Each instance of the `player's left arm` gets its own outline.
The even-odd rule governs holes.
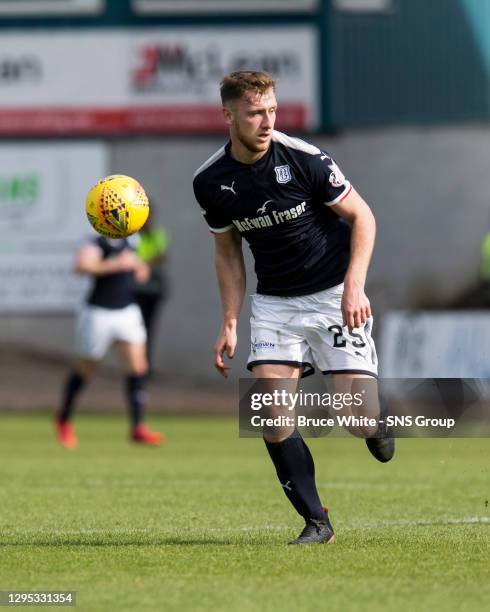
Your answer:
[[[347,221],[351,227],[351,247],[350,260],[344,281],[344,290],[342,301],[343,324],[348,326],[349,330],[363,326],[371,315],[370,303],[365,293],[365,282],[374,246],[376,230],[375,218],[369,206],[357,192],[352,188],[348,196],[339,203],[329,206],[333,211]]]

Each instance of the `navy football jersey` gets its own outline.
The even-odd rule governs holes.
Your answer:
[[[126,307],[134,302],[135,281],[134,272],[130,271],[128,272],[120,272],[97,276],[95,276],[91,290],[87,299],[88,304],[110,309],[118,309]],[[100,236],[90,242],[102,250],[102,259],[107,259],[118,255],[126,249],[135,250],[127,239],[110,239]]]
[[[220,233],[236,228],[249,244],[255,260],[255,269],[258,281],[257,292],[265,295],[290,296],[306,295],[337,285],[343,281],[350,258],[350,226],[328,207],[341,202],[351,192],[351,186],[331,156],[326,152],[299,139],[274,131],[271,144],[266,154],[254,164],[244,164],[234,159],[230,154],[231,142],[223,147],[204,163],[194,174],[194,192],[211,232]]]

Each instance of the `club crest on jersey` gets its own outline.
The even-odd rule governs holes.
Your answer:
[[[334,187],[341,187],[345,181],[345,177],[340,169],[336,163],[332,159],[332,163],[328,166],[332,171],[329,177],[330,184]]]
[[[292,180],[292,178],[289,165],[283,165],[281,166],[277,166],[274,168],[276,175],[276,179],[278,183],[283,184],[287,183]]]

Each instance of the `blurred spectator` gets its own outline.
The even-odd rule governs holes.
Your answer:
[[[67,448],[78,447],[78,440],[72,425],[76,401],[80,393],[95,371],[98,364],[112,345],[116,346],[126,375],[125,388],[131,423],[130,437],[134,442],[157,445],[162,441],[162,434],[150,430],[143,422],[146,395],[145,384],[148,368],[146,353],[146,332],[139,307],[135,302],[135,282],[147,282],[150,273],[149,266],[138,257],[130,239],[111,240],[100,236],[89,241],[80,248],[76,256],[75,271],[92,277],[93,283],[86,302],[81,309],[77,320],[76,339],[77,360],[65,384],[60,408],[56,417],[56,429],[58,441]]]
[[[485,306],[490,307],[490,231],[488,231],[485,236],[481,244],[480,257],[480,275],[483,286],[483,295],[485,303]]]
[[[152,370],[153,360],[152,352],[155,332],[155,324],[162,306],[168,295],[168,280],[165,268],[166,267],[169,242],[169,236],[164,227],[155,224],[152,214],[139,234],[140,240],[137,249],[138,257],[150,267],[150,275],[147,281],[138,284],[136,288],[136,301],[141,310],[147,333],[147,357],[150,374]]]

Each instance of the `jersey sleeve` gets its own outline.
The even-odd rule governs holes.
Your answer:
[[[193,182],[194,193],[203,215],[208,225],[211,232],[216,233],[223,233],[229,231],[234,227],[229,217],[215,203],[211,202],[209,197],[207,197],[203,182],[198,175]]]
[[[94,233],[95,234],[86,235],[78,241],[77,247],[78,249],[88,247],[98,248],[101,252],[103,250],[100,242],[103,237],[99,235]]]
[[[317,154],[311,155],[309,159],[309,167],[312,183],[313,195],[328,206],[341,203],[350,193],[352,187],[335,161],[327,152],[321,151]]]

